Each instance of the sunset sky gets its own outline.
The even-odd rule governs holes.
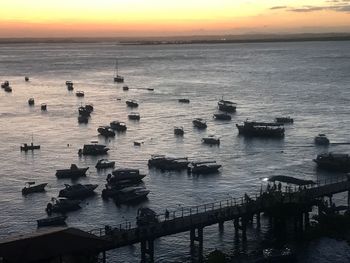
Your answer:
[[[350,0],[231,0],[178,0],[174,1],[162,0],[3,0],[0,9],[0,37],[105,37],[128,36],[160,36],[183,35],[234,34],[259,33],[292,33],[315,32],[350,32]]]

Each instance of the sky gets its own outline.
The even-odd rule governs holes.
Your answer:
[[[350,0],[226,0],[89,0],[0,0],[0,37],[88,37],[155,36],[202,35],[225,34],[287,33],[301,33],[350,32]]]

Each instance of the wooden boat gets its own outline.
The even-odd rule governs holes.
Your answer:
[[[90,167],[82,168],[78,168],[75,164],[71,164],[71,167],[68,169],[64,169],[56,170],[56,176],[59,178],[74,178],[84,176],[86,176],[86,173],[89,168]]]
[[[79,149],[78,154],[81,155],[101,155],[108,154],[106,153],[110,150],[105,145],[97,144],[93,143],[95,144],[85,144],[83,147],[83,149]]]
[[[235,124],[238,129],[240,134],[247,136],[256,137],[265,137],[276,138],[280,138],[284,137],[284,129],[283,124],[276,123],[258,122],[244,121],[243,125]]]
[[[182,126],[181,127],[179,126],[175,126],[174,129],[174,134],[179,136],[183,136],[184,134],[184,130]]]
[[[67,218],[68,217],[64,215],[60,215],[58,216],[50,217],[42,219],[37,220],[37,225],[39,229],[39,227],[54,226],[59,226],[67,224],[65,222],[65,221]]]
[[[45,190],[45,188],[48,183],[44,183],[36,185],[35,186],[35,182],[27,182],[25,186],[22,190],[22,194],[25,195],[32,193],[40,192],[44,192]]]
[[[202,138],[202,142],[205,144],[214,145],[219,145],[220,143],[220,139],[216,137],[213,135],[210,136]]]
[[[47,104],[43,103],[41,105],[41,111],[46,111],[47,109]]]
[[[117,131],[118,132],[122,132],[127,130],[127,127],[125,123],[123,122],[116,121],[112,121],[111,123],[110,121],[110,126],[112,129]]]
[[[61,198],[55,199],[57,198],[52,198],[51,202],[47,204],[46,211],[49,215],[52,213],[65,213],[71,211],[77,211],[75,210],[81,209],[80,202],[79,200],[70,200],[65,198]]]
[[[134,100],[127,100],[126,103],[128,107],[134,108],[138,107],[138,103]]]
[[[230,115],[226,113],[217,113],[212,116],[217,120],[230,120],[232,119],[231,115]]]
[[[289,117],[276,117],[275,120],[276,123],[287,124],[293,124],[294,120],[294,119],[288,116]]]
[[[100,159],[95,166],[96,169],[102,169],[113,168],[115,165],[115,161],[108,161],[108,159]]]
[[[222,166],[216,163],[216,161],[204,161],[200,162],[193,162],[192,161],[191,166],[188,167],[188,172],[196,174],[206,174],[218,172],[218,169],[222,167]]]
[[[59,193],[59,197],[64,197],[70,199],[79,199],[84,198],[90,196],[94,194],[94,190],[99,186],[96,184],[77,184],[73,185],[65,184],[65,189],[60,190]]]
[[[29,98],[28,100],[28,104],[31,106],[33,106],[35,102],[34,99],[35,98]]]
[[[99,134],[105,137],[115,137],[115,132],[108,126],[100,126],[97,130]]]
[[[206,129],[207,127],[206,121],[203,119],[201,118],[197,118],[192,121],[194,126],[199,129]]]
[[[76,94],[77,97],[84,97],[84,91],[77,91]]]
[[[140,114],[136,112],[131,112],[128,116],[129,119],[132,120],[140,120]]]
[[[34,145],[32,141],[30,145],[29,145],[26,143],[24,143],[24,144],[20,146],[20,150],[23,151],[27,151],[31,150],[32,151],[38,149],[40,149],[40,145]]]
[[[119,83],[123,83],[124,81],[124,77],[120,76],[118,73],[118,61],[116,58],[115,71],[114,82]]]
[[[312,160],[317,163],[318,167],[321,168],[332,171],[349,172],[350,170],[350,157],[348,154],[336,153],[322,153],[324,154],[317,155],[316,159]]]
[[[235,112],[236,110],[237,104],[231,101],[225,100],[224,101],[223,99],[218,102],[218,108],[220,111],[229,112]]]
[[[314,138],[314,143],[317,145],[329,145],[330,143],[329,139],[327,138],[325,134],[317,134],[319,135]]]
[[[190,103],[190,100],[185,98],[182,98],[177,100],[179,101],[177,102],[182,103]]]

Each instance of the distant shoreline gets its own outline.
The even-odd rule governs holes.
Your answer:
[[[93,38],[84,37],[78,38],[6,38],[0,38],[0,44],[27,44],[72,43],[115,43],[121,45],[160,45],[183,44],[215,44],[238,43],[261,43],[284,42],[296,42],[319,41],[350,41],[350,33],[325,33],[323,34],[296,34],[280,35],[274,34],[236,35],[197,36],[160,37],[125,37],[113,38],[109,37]]]

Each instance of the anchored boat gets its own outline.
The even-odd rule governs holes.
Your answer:
[[[45,192],[45,187],[46,187],[48,183],[44,183],[36,185],[35,186],[35,182],[27,182],[25,186],[22,190],[22,194],[25,195],[32,193],[41,192]]]
[[[74,178],[84,176],[86,176],[86,172],[89,168],[90,167],[82,168],[78,168],[75,164],[71,164],[71,167],[68,169],[64,169],[56,170],[56,176],[59,178]]]

